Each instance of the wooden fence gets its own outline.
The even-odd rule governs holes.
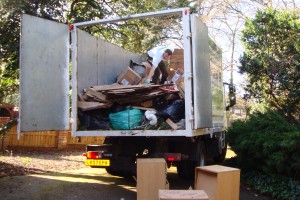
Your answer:
[[[89,136],[83,137],[71,137],[71,130],[65,131],[54,131],[32,132],[24,132],[20,134],[20,138],[18,140],[17,133],[17,126],[13,126],[7,133],[0,141],[0,151],[6,150],[8,148],[56,148],[60,149],[69,148],[84,148],[86,144],[102,144],[104,140],[104,137]],[[0,125],[8,121],[9,118],[0,117]]]

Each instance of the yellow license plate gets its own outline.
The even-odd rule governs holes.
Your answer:
[[[85,165],[88,166],[110,166],[110,160],[106,160],[102,159],[101,160],[97,159],[86,159],[85,161]]]

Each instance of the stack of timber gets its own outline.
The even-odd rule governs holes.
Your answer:
[[[116,83],[109,85],[104,85],[94,86],[90,88],[86,89],[84,93],[79,93],[78,97],[79,99],[77,106],[83,111],[92,110],[102,108],[110,108],[115,102],[122,105],[127,104],[133,104],[137,106],[143,103],[156,97],[166,95],[172,94],[176,94],[180,91],[173,89],[175,84],[150,85],[152,84],[140,85],[120,85]]]

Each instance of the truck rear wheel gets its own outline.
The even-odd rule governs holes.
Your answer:
[[[196,166],[198,167],[199,166],[205,166],[207,161],[206,150],[206,146],[204,141],[202,140],[198,140],[197,143],[196,154],[197,162]]]
[[[177,165],[177,170],[178,176],[182,179],[186,180],[190,180],[194,178],[196,163],[195,161],[187,160],[183,160],[185,161],[180,161]]]
[[[227,151],[227,142],[225,136],[225,132],[221,132],[219,136],[215,138],[217,146],[218,152],[213,156],[213,160],[218,164],[222,163],[225,159]]]
[[[106,167],[108,168],[105,168],[107,173],[114,176],[126,177],[130,177],[131,175],[131,173],[129,172],[119,171],[114,169],[110,167]]]
[[[219,164],[223,162],[225,159],[227,151],[227,143],[226,141],[225,146],[221,151],[221,153],[213,158],[215,162]]]
[[[205,144],[203,140],[198,140],[196,144],[196,161],[192,160],[188,160],[180,161],[177,165],[177,172],[180,178],[187,180],[189,180],[194,179],[195,175],[195,167],[201,166],[205,166],[206,162],[206,148]]]

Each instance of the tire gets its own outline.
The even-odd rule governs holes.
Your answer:
[[[204,166],[205,166],[206,162],[206,148],[205,144],[203,140],[198,140],[196,146],[196,161],[189,160],[181,161],[177,164],[177,172],[180,178],[186,180],[190,180],[194,179],[195,175],[195,167]]]
[[[119,176],[119,173],[118,173],[110,167],[106,167],[108,168],[105,168],[107,173],[114,176]]]
[[[107,173],[113,176],[128,177],[132,176],[131,175],[131,173],[129,172],[127,172],[115,170],[113,168],[109,167],[108,167],[106,168],[105,168]]]
[[[180,161],[177,165],[177,172],[179,177],[184,180],[192,180],[194,177],[195,173],[195,169],[196,163],[195,161],[186,160],[184,161]]]
[[[225,146],[222,150],[221,154],[217,155],[218,156],[213,157],[213,160],[218,164],[222,164],[220,163],[224,162],[225,158],[226,158],[227,148],[227,142],[225,142]]]
[[[205,166],[207,163],[206,147],[205,142],[202,140],[198,140],[197,144],[196,153],[197,162],[196,165],[197,167],[201,166]]]

